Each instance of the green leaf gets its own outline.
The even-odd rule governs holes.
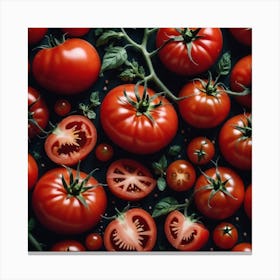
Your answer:
[[[176,210],[178,206],[178,202],[175,198],[171,197],[165,197],[156,204],[153,210],[152,217],[157,217],[168,214],[169,213],[174,210]]]
[[[135,77],[136,76],[133,70],[134,69],[128,68],[130,69],[125,69],[125,70],[121,72],[119,76],[121,80],[125,82],[129,82],[133,81],[133,80]]]
[[[172,145],[174,146],[171,146],[168,152],[168,155],[173,156],[177,156],[181,151],[181,146],[177,145]]]
[[[111,30],[108,31],[104,32],[98,39],[96,43],[96,45],[97,47],[105,45],[112,39],[119,39],[125,36],[124,35],[122,32],[118,32]]]
[[[96,36],[100,36],[103,32],[103,28],[96,28],[94,32]]]
[[[99,92],[97,91],[93,92],[92,92],[90,96],[90,101],[92,105],[92,106],[96,107],[100,105],[101,103],[99,97]]]
[[[96,117],[96,113],[92,110],[88,110],[86,113],[87,118],[91,119],[95,119]]]
[[[165,155],[164,155],[160,158],[159,162],[163,170],[165,170],[167,168],[168,164],[167,159]]]
[[[217,66],[218,68],[218,70],[217,70],[220,75],[228,75],[231,69],[231,57],[230,52],[226,52],[226,54],[225,52],[219,61]]]
[[[164,191],[167,185],[166,181],[164,177],[159,177],[157,180],[157,184],[158,188],[160,191]]]

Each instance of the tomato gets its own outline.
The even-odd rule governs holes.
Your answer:
[[[215,148],[213,143],[206,137],[196,137],[191,140],[187,146],[187,155],[191,162],[197,165],[203,165],[208,163],[213,159],[215,152]]]
[[[169,242],[172,246],[178,250],[185,251],[196,251],[201,249],[207,242],[209,238],[209,232],[207,228],[202,224],[198,222],[191,216],[186,216],[177,210],[173,210],[175,211],[170,212],[165,220],[164,229],[165,234]]]
[[[244,186],[243,182],[241,178],[236,172],[229,168],[225,167],[215,167],[207,170],[201,175],[197,179],[194,190],[194,198],[195,204],[198,210],[205,216],[210,218],[219,220],[227,218],[231,216],[239,209],[243,202],[244,196]]]
[[[244,209],[247,216],[251,219],[252,217],[252,186],[251,184],[246,188],[245,192],[244,203]]]
[[[44,145],[47,156],[54,162],[58,164],[63,164],[68,166],[72,166],[76,164],[83,159],[92,151],[95,146],[97,139],[97,132],[95,127],[93,123],[87,118],[83,116],[79,115],[72,115],[63,119],[46,139]]]
[[[122,199],[132,201],[139,200],[149,195],[154,189],[156,185],[156,180],[152,176],[150,172],[147,168],[137,161],[130,159],[120,159],[113,162],[109,167],[107,171],[106,178],[108,186],[111,192],[118,197]]]
[[[232,117],[224,123],[220,131],[219,136],[219,145],[221,153],[226,160],[233,166],[242,170],[251,170],[252,166],[252,125],[251,114],[247,114],[243,113]]]
[[[101,143],[96,147],[95,154],[97,158],[97,159],[103,162],[107,162],[108,161],[113,157],[114,151],[112,146],[106,143]]]
[[[215,127],[224,121],[228,115],[230,111],[231,102],[229,96],[221,86],[215,85],[213,81],[196,79],[187,83],[181,90],[178,97],[187,97],[179,102],[179,110],[182,117],[187,123],[194,127],[199,128],[211,128]]]
[[[91,233],[87,235],[85,241],[85,245],[87,249],[88,250],[92,251],[96,251],[101,249],[103,245],[103,240],[100,234],[96,233]]]
[[[177,191],[184,191],[188,190],[194,185],[196,177],[196,173],[194,168],[192,164],[185,160],[174,160],[168,167],[166,171],[166,178],[167,184],[172,190]]]
[[[29,86],[28,89],[28,137],[31,138],[38,134],[44,130],[48,124],[49,118],[49,111],[47,106],[43,98],[37,90]]]
[[[28,153],[28,190],[30,191],[33,187],[37,181],[38,177],[39,169],[38,171],[38,166],[36,161],[32,155]]]
[[[90,28],[62,28],[62,30],[65,34],[66,32],[68,36],[73,37],[81,37],[85,35],[89,32]]]
[[[251,46],[252,44],[252,29],[250,28],[229,28],[229,30],[230,32],[237,41],[247,46]]]
[[[100,220],[105,211],[107,204],[107,199],[106,194],[103,188],[93,176],[80,171],[63,168],[56,168],[48,171],[39,179],[34,189],[32,199],[32,203],[34,211],[38,219],[43,226],[52,231],[61,234],[80,234],[94,227]]]
[[[101,105],[100,112],[101,123],[105,132],[113,142],[122,148],[130,152],[138,154],[149,154],[154,153],[160,150],[164,147],[168,145],[175,136],[178,128],[178,119],[177,114],[174,108],[167,99],[162,96],[155,96],[154,90],[148,89],[145,90],[144,86],[131,84],[125,84],[116,87],[107,93]]]
[[[221,30],[218,28],[183,28],[179,29],[175,28],[160,28],[157,33],[156,40],[156,44],[157,48],[163,47],[159,52],[159,57],[166,68],[175,73],[181,75],[188,75],[193,76],[205,72],[215,63],[221,52],[223,44],[223,38]]]
[[[48,28],[28,28],[28,45],[33,45],[39,43],[43,38],[46,34],[48,30]]]
[[[60,116],[64,116],[68,114],[71,110],[71,104],[65,99],[58,99],[55,104],[54,106],[54,110],[56,114]]]
[[[108,224],[105,230],[104,235],[104,244],[107,251],[151,251],[156,243],[157,233],[157,229],[156,224],[154,220],[150,214],[146,211],[140,208],[134,208],[119,214],[115,219]]]
[[[50,251],[55,251],[70,252],[74,252],[85,251],[85,247],[79,242],[75,240],[64,240],[56,243],[51,247]]]
[[[71,95],[78,94],[88,89],[97,80],[101,66],[101,63],[99,55],[95,48],[88,42],[82,39],[76,38],[66,40],[60,44],[53,47],[41,49],[34,57],[32,68],[33,74],[38,83],[44,88],[57,94]]]
[[[236,245],[232,248],[232,251],[236,251],[241,252],[239,251],[246,252],[250,252],[252,251],[252,247],[251,243],[245,242],[241,242],[243,243],[240,243]]]
[[[222,249],[229,249],[233,247],[235,245],[238,240],[238,233],[237,229],[233,224],[225,222],[221,222],[223,223],[220,223],[214,228],[213,233],[213,240],[216,245],[217,246]]]
[[[251,108],[252,104],[251,84],[252,82],[252,55],[248,55],[244,57],[243,57],[237,61],[237,62],[232,69],[230,76],[230,87],[232,91],[239,92],[247,92],[248,94],[244,96],[235,96],[235,99],[242,105],[248,108]]]

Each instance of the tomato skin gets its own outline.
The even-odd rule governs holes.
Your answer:
[[[219,145],[221,153],[226,160],[232,165],[237,168],[243,170],[251,170],[252,166],[252,142],[251,131],[249,130],[249,136],[236,127],[241,127],[242,129],[247,126],[251,129],[248,118],[252,118],[250,114],[240,114],[235,116],[234,116],[227,120],[222,127],[219,134]]]
[[[64,240],[56,243],[51,247],[50,251],[65,252],[73,252],[86,251],[85,247],[79,242],[75,240]]]
[[[218,125],[223,122],[228,115],[230,111],[231,102],[229,97],[222,87],[218,86],[217,85],[216,94],[212,95],[205,92],[205,88],[203,84],[200,80],[194,80],[187,83],[181,90],[178,97],[189,97],[184,99],[179,102],[179,110],[182,117],[187,123],[194,127],[199,128],[212,128]],[[205,79],[203,82],[207,82]]]
[[[32,199],[32,203],[35,214],[38,219],[43,226],[52,231],[59,234],[80,234],[90,229],[98,223],[105,211],[107,204],[107,199],[106,194],[103,188],[94,177],[90,177],[85,186],[95,186],[81,193],[86,202],[87,207],[81,203],[79,199],[74,195],[69,195],[63,186],[62,177],[63,176],[66,182],[70,183],[70,177],[66,168],[56,168],[50,170],[39,179],[34,189]],[[80,181],[86,178],[88,174],[80,171],[79,174]],[[75,179],[77,175],[77,170],[71,170]]]
[[[250,252],[252,251],[252,247],[251,243],[245,242],[241,242],[243,243],[240,243],[234,246],[231,251],[246,252]]]
[[[139,162],[131,159],[120,159],[113,162],[109,167],[107,171],[106,178],[107,183],[110,190],[114,195],[121,199],[130,201],[134,201],[142,199],[147,196],[153,191],[156,186],[156,181],[153,177],[150,171],[143,165]]]
[[[42,129],[45,129],[48,124],[49,118],[49,110],[45,101],[41,95],[40,95],[39,91],[34,88],[29,86],[28,89],[28,137],[31,138],[40,133],[42,131],[36,125],[31,122],[35,121]]]
[[[252,219],[252,186],[251,184],[246,188],[245,192],[244,203],[244,209],[247,216],[251,219]]]
[[[176,160],[171,163],[168,167],[166,171],[166,178],[167,184],[172,190],[180,192],[180,191],[184,191],[188,190],[194,185],[196,178],[196,173],[194,168],[191,163],[185,160]]]
[[[252,29],[250,28],[229,28],[229,30],[230,32],[237,41],[247,46],[251,46],[252,44]]]
[[[59,45],[52,48],[42,49],[35,55],[32,67],[33,74],[38,83],[43,87],[49,91],[57,94],[68,95],[73,95],[78,94],[86,90],[97,80],[101,66],[101,61],[98,53],[94,47],[88,42],[79,38],[71,38]]]
[[[113,157],[114,151],[112,146],[106,143],[101,143],[96,147],[95,152],[95,154],[98,160],[103,161],[101,162],[106,162],[110,160]]]
[[[33,45],[39,43],[43,38],[46,34],[48,30],[48,28],[28,28],[28,45]]]
[[[92,251],[96,251],[101,249],[103,245],[103,240],[100,234],[96,233],[91,233],[87,235],[85,241],[85,245],[87,249],[88,250]]]
[[[56,114],[60,116],[64,116],[68,114],[71,110],[71,105],[68,100],[64,99],[58,99],[55,104],[54,106],[54,110]]]
[[[135,208],[128,210],[109,223],[106,228],[104,234],[104,244],[107,251],[151,251],[155,245],[157,236],[157,229],[156,224],[154,220],[150,214],[146,211],[140,208]]]
[[[221,220],[227,218],[231,216],[239,209],[243,202],[244,198],[244,186],[243,182],[241,178],[236,172],[229,168],[225,167],[218,167],[218,171],[222,182],[227,181],[225,184],[226,191],[230,193],[231,196],[225,194],[223,191],[219,190],[211,197],[211,192],[215,189],[200,189],[210,185],[210,181],[205,177],[208,176],[217,181],[217,168],[215,167],[207,170],[203,174],[199,176],[195,184],[194,191],[195,193],[194,198],[195,204],[198,210],[204,215],[212,219]]]
[[[250,91],[247,95],[243,96],[235,96],[236,101],[247,108],[251,108],[252,106],[252,95],[251,91],[252,77],[252,55],[248,55],[244,57],[243,57],[237,61],[237,62],[233,67],[230,76],[230,87],[232,91],[238,92],[242,92],[244,89],[238,84],[240,84],[249,89],[250,89]]]
[[[231,248],[235,245],[238,240],[238,233],[237,229],[233,224],[225,222],[221,222],[214,228],[213,233],[213,240],[217,247],[218,247],[222,249],[229,249]]]
[[[46,138],[44,146],[47,156],[54,162],[58,164],[63,164],[68,166],[72,166],[76,164],[81,160],[82,160],[94,149],[97,139],[97,132],[95,127],[93,123],[87,118],[83,116],[79,115],[70,115],[62,120],[47,138]]]
[[[33,187],[37,181],[38,177],[39,170],[38,167],[37,163],[33,156],[29,153],[28,154],[28,190],[30,191]]]
[[[209,238],[209,231],[204,225],[197,222],[193,222],[190,217],[185,216],[177,210],[173,210],[175,211],[170,212],[165,220],[164,229],[165,234],[169,242],[172,246],[178,250],[183,251],[197,251],[201,249],[207,242]]]
[[[223,39],[221,30],[218,28],[201,28],[197,35],[202,37],[196,39],[191,42],[192,46],[191,53],[191,61],[185,42],[181,41],[176,41],[170,42],[160,50],[159,55],[160,59],[167,69],[177,74],[182,75],[186,75],[191,76],[199,74],[204,72],[210,68],[216,61],[221,52],[223,44]],[[157,33],[156,40],[156,44],[157,48],[161,47],[166,41],[173,37],[179,36],[181,34],[174,28],[160,28]],[[193,30],[196,28],[191,28],[189,29]]]
[[[63,33],[67,33],[68,36],[73,37],[81,37],[85,35],[89,32],[90,28],[63,28],[61,29]]]
[[[163,97],[158,97],[151,101],[151,105],[158,104],[161,100],[163,105],[151,110],[150,114],[153,119],[153,122],[144,115],[140,113],[138,114],[136,109],[127,101],[123,91],[125,91],[128,97],[135,101],[136,101],[135,92],[134,94],[135,84],[125,84],[113,88],[105,97],[101,105],[100,112],[100,117],[102,126],[105,132],[112,141],[123,149],[136,154],[150,154],[158,151],[169,144],[176,134],[178,126],[178,119],[176,111],[167,99]],[[142,99],[143,95],[144,87],[140,85],[138,88],[139,95]],[[148,94],[151,97],[155,94],[153,90],[147,89]]]

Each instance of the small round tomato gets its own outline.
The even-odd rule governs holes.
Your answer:
[[[232,165],[237,168],[243,170],[251,170],[252,166],[252,125],[251,114],[240,114],[235,116],[234,116],[227,120],[222,127],[219,134],[219,145],[221,153],[226,160]]]
[[[85,247],[79,242],[75,240],[64,240],[56,243],[51,247],[50,251],[70,252],[74,252],[85,251]]]
[[[232,69],[230,77],[230,87],[232,91],[237,92],[242,92],[247,93],[246,95],[242,96],[235,96],[235,99],[242,105],[248,108],[251,108],[252,104],[252,95],[251,91],[252,77],[252,55],[248,55],[244,57],[243,57],[239,60],[237,62]]]
[[[221,52],[223,44],[223,38],[221,30],[217,28],[160,28],[157,33],[156,40],[156,44],[157,48],[161,48],[159,52],[159,57],[163,64],[171,71],[180,75],[196,75],[207,71],[216,61]]]
[[[201,249],[207,242],[209,238],[209,232],[207,228],[202,224],[198,222],[191,216],[186,216],[177,210],[173,210],[175,211],[170,212],[165,220],[164,229],[165,234],[169,242],[172,246],[178,250],[185,251],[196,251]]]
[[[156,181],[153,177],[151,173],[147,168],[137,161],[130,159],[119,159],[110,165],[107,171],[106,178],[108,186],[111,192],[118,197],[125,200],[132,201],[139,200],[145,197],[151,193],[154,189],[156,185]]]
[[[252,186],[251,184],[246,188],[245,192],[244,203],[244,209],[247,216],[251,219],[252,217]]]
[[[215,148],[213,143],[206,137],[196,137],[191,140],[187,146],[187,155],[191,162],[197,165],[203,165],[208,163],[213,159],[215,152]]]
[[[250,252],[252,251],[252,247],[251,243],[245,242],[241,242],[243,243],[240,243],[236,245],[232,248],[232,251],[245,252]]]
[[[178,127],[178,119],[176,111],[170,102],[162,96],[156,96],[154,91],[141,85],[125,84],[116,87],[107,93],[101,105],[100,112],[100,118],[103,129],[112,141],[122,148],[130,152],[137,154],[149,154],[157,152],[169,144],[176,135]]]
[[[114,151],[112,146],[106,143],[102,143],[98,145],[95,150],[95,154],[98,160],[103,161],[101,162],[106,162],[110,160],[113,157]]]
[[[71,110],[71,105],[68,100],[64,99],[59,99],[55,102],[54,109],[55,113],[60,116],[64,116],[68,114]]]
[[[213,231],[213,240],[216,245],[217,246],[222,249],[229,249],[233,247],[236,243],[238,240],[238,233],[237,229],[233,224],[225,222],[222,222],[215,227]]]
[[[34,76],[39,85],[51,92],[58,94],[71,95],[78,94],[88,89],[97,80],[101,66],[101,61],[98,53],[94,47],[88,42],[79,38],[72,38],[64,41],[60,44],[53,47],[45,48],[37,52],[33,60],[32,69]]]
[[[194,190],[194,199],[197,209],[205,216],[210,218],[219,220],[227,218],[231,216],[239,209],[243,202],[244,196],[244,186],[243,182],[241,178],[236,172],[229,168],[225,167],[215,167],[207,170],[197,179]]]
[[[36,161],[32,155],[28,153],[28,190],[30,191],[33,187],[37,181],[38,177],[39,169],[38,171],[38,166]]]
[[[150,214],[146,211],[140,208],[133,208],[123,213],[119,213],[117,217],[107,225],[104,234],[104,244],[107,251],[151,251],[156,243],[157,233],[157,229],[156,224],[154,220]]]
[[[196,178],[196,173],[194,168],[192,164],[185,160],[176,160],[169,165],[166,171],[166,178],[167,184],[172,190],[177,191],[184,191],[188,190],[194,185]]]
[[[66,33],[68,36],[73,37],[81,37],[85,35],[89,32],[90,28],[62,28],[62,32]]]
[[[97,139],[97,132],[95,127],[93,123],[87,118],[83,116],[79,115],[72,115],[63,119],[46,139],[44,146],[47,156],[54,162],[58,164],[63,164],[68,166],[72,166],[76,164],[83,159],[92,151],[95,146]]]
[[[39,43],[43,38],[46,34],[48,30],[48,28],[28,28],[28,43],[29,45],[33,45]]]
[[[199,128],[211,128],[215,127],[224,121],[228,115],[230,111],[231,102],[229,96],[221,86],[215,85],[213,81],[205,80],[195,79],[192,81],[187,83],[181,90],[179,94],[179,98],[185,98],[179,102],[179,110],[182,117],[187,123],[194,127]]]
[[[31,138],[38,134],[44,130],[48,124],[49,118],[49,111],[47,106],[43,98],[37,90],[29,86],[28,89],[28,137]]]
[[[95,178],[91,176],[91,173],[88,174],[78,170],[73,170],[69,168],[56,168],[50,170],[39,179],[33,191],[32,202],[34,212],[40,223],[48,229],[56,233],[63,234],[80,234],[94,227],[100,220],[105,211],[107,204],[107,197],[104,189]]]
[[[230,32],[237,41],[245,45],[250,46],[252,45],[252,29],[250,28],[229,28],[229,30]]]
[[[88,250],[92,251],[96,251],[100,249],[103,245],[103,240],[100,234],[96,233],[91,233],[87,235],[85,241],[85,245],[87,249]]]

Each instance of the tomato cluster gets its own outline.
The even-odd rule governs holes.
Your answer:
[[[252,198],[252,104],[251,85],[252,67],[251,44],[251,28],[147,28],[143,29],[43,28],[28,28],[28,136],[29,250],[56,251],[190,251],[251,250]]]

